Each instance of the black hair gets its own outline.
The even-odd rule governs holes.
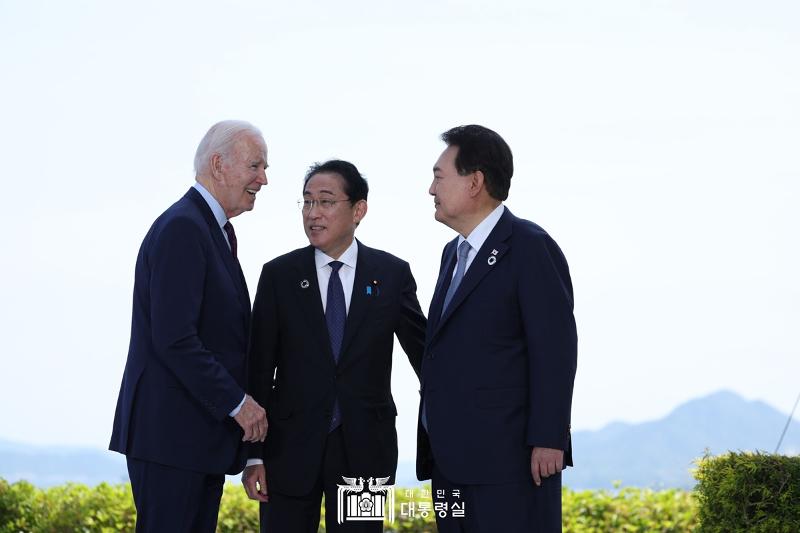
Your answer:
[[[487,191],[493,199],[502,201],[507,199],[510,187],[510,181],[513,175],[513,156],[510,148],[500,135],[485,127],[478,125],[465,125],[452,128],[441,135],[441,139],[449,146],[457,146],[458,150],[455,161],[456,169],[461,176],[480,170],[484,174]]]
[[[310,178],[317,174],[324,173],[334,173],[340,175],[344,181],[344,192],[352,205],[361,200],[367,200],[369,188],[366,179],[361,175],[356,166],[349,162],[341,160],[331,160],[321,163],[317,162],[309,168],[305,175],[303,188],[305,188]]]

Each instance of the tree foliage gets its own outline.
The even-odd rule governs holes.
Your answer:
[[[737,532],[760,533],[795,533],[800,531],[800,457],[760,453],[733,452],[715,457],[707,455],[698,461],[695,473],[698,483],[695,489],[695,496],[699,504],[699,533],[730,533]]]

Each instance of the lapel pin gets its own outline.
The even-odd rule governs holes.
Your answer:
[[[495,264],[497,259],[496,256],[492,255],[490,257],[489,255],[487,262],[490,266]]]
[[[498,254],[498,250],[494,249],[493,249],[491,253],[494,257],[495,256]]]
[[[376,296],[380,293],[377,280],[373,280],[371,284],[372,285],[367,285],[365,291],[368,296],[369,296],[373,295],[373,292]]]
[[[310,285],[309,281],[306,279],[305,279],[300,282],[300,287],[303,289],[305,289],[309,287]]]

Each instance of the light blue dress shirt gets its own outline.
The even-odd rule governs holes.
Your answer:
[[[213,195],[201,184],[199,182],[195,182],[193,186],[201,195],[210,208],[218,224],[226,243],[227,243],[230,250],[230,243],[227,234],[223,228],[223,227],[228,221],[223,208]],[[238,406],[229,413],[229,416],[234,417],[238,414],[246,399],[246,395],[242,399]]]

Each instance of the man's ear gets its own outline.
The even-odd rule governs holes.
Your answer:
[[[485,187],[485,177],[484,173],[480,170],[475,170],[471,175],[469,185],[469,191],[470,197],[476,197]]]
[[[368,209],[367,202],[366,200],[360,200],[355,204],[354,209],[353,219],[355,224],[359,224],[361,220],[365,217]]]
[[[219,153],[213,153],[210,158],[209,166],[213,179],[217,181],[221,180],[223,164],[222,159],[222,155]]]

